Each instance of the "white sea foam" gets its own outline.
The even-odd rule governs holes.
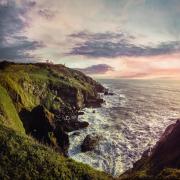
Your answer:
[[[73,133],[69,133],[70,137],[70,141],[69,156],[76,160],[90,165],[95,168],[103,170],[115,176],[119,175],[132,166],[133,162],[139,159],[143,151],[155,144],[166,126],[172,123],[173,120],[170,118],[175,118],[179,117],[179,112],[176,107],[177,103],[174,102],[177,98],[167,97],[170,90],[166,88],[158,90],[157,87],[154,93],[153,85],[146,89],[146,84],[139,83],[139,85],[133,84],[133,82],[128,82],[125,84],[118,80],[119,85],[115,81],[105,85],[114,92],[114,96],[104,96],[106,103],[100,108],[84,108],[84,115],[78,117],[80,121],[88,121],[90,125],[85,129],[79,130],[80,134],[78,135],[73,135]],[[102,137],[98,145],[94,151],[82,153],[80,147],[86,135],[96,133]]]

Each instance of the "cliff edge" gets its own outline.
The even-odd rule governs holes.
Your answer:
[[[104,91],[104,87],[89,77],[78,71],[70,69],[62,65],[55,65],[39,63],[35,64],[21,64],[5,62],[1,62],[0,65],[0,152],[0,178],[5,179],[80,179],[111,179],[111,177],[104,173],[93,169],[86,165],[74,161],[66,157],[69,144],[67,132],[75,130],[80,128],[84,128],[88,126],[88,122],[78,122],[78,111],[85,107],[94,106],[100,106],[103,101],[99,96],[98,93]]]
[[[120,178],[120,179],[125,180],[136,179],[138,180],[143,179],[164,180],[179,180],[180,178],[180,121],[178,118],[177,122],[167,127],[165,131],[162,135],[160,139],[153,148],[148,150],[144,152],[141,158],[141,159],[136,162],[131,170],[129,170],[123,174]]]

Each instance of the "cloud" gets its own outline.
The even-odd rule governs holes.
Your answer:
[[[180,53],[176,53],[178,54],[169,55],[162,55],[150,57],[129,57],[121,59],[120,61],[116,60],[116,64],[115,67],[121,67],[115,71],[108,73],[109,78],[110,77],[119,78],[150,78],[161,77],[159,78],[166,77],[171,77],[175,78],[180,77],[180,60],[179,62],[180,57]]]
[[[45,8],[43,9],[39,9],[38,12],[39,15],[47,19],[47,20],[52,19],[55,15],[57,13],[49,9]]]
[[[29,40],[25,35],[24,37],[23,32],[24,28],[28,26],[28,21],[27,12],[37,4],[33,1],[26,2],[22,3],[23,2],[19,3],[15,1],[9,0],[5,0],[1,2],[0,7],[0,55],[0,59],[14,60],[28,58],[33,58],[33,57],[30,53],[30,51],[35,50],[35,49],[43,46],[44,45],[40,42]]]
[[[126,34],[120,33],[109,33],[111,32],[103,33],[94,33],[84,32],[80,32],[76,34],[71,34],[70,37],[71,37],[82,40],[75,44],[75,45],[68,54],[71,55],[82,55],[87,57],[100,58],[104,57],[107,58],[121,57],[125,56],[130,57],[136,56],[134,57],[143,56],[153,56],[165,54],[174,53],[180,51],[180,41],[173,41],[160,43],[157,45],[152,46],[148,46],[138,45],[132,42],[137,38]]]
[[[76,69],[86,74],[104,74],[110,71],[114,71],[114,68],[106,64],[99,64],[97,65],[93,65],[89,67],[85,68],[78,68]]]
[[[20,36],[15,36],[14,39],[15,43],[9,44],[6,45],[6,43],[2,45],[0,43],[0,59],[13,60],[20,60],[24,59],[33,60],[35,57],[27,52],[34,50],[43,46],[44,45],[39,42],[35,41],[31,41],[26,38],[28,37]]]

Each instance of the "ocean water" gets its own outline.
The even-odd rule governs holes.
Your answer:
[[[79,130],[79,135],[73,135],[73,133],[69,133],[70,137],[70,141],[69,156],[74,159],[81,162],[86,163],[95,168],[106,171],[114,176],[118,176],[126,170],[130,168],[135,161],[139,159],[144,151],[155,144],[167,126],[175,122],[175,119],[180,117],[180,85],[179,81],[151,80],[101,80],[99,82],[116,94],[112,96],[104,96],[105,102],[101,108],[96,108],[84,109],[85,114],[79,117],[79,120],[88,121],[90,125],[85,129]],[[86,135],[96,133],[102,138],[94,151],[83,153],[81,152],[80,147]],[[96,113],[93,113],[94,109]]]

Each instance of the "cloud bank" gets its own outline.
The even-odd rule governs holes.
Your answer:
[[[3,0],[5,1],[1,1],[0,6],[0,55],[0,59],[13,60],[32,59],[33,57],[34,56],[30,55],[30,51],[34,50],[43,46],[42,43],[28,39],[28,37],[24,36],[22,32],[23,32],[24,28],[28,26],[27,17],[27,13],[34,5],[35,7],[35,2],[31,1],[24,3],[20,4],[20,5],[15,2],[16,1],[8,0]]]
[[[172,41],[164,43],[160,43],[157,45],[148,46],[138,45],[133,42],[136,38],[136,37],[128,35],[121,33],[109,33],[111,32],[103,33],[94,33],[84,32],[80,32],[75,34],[71,34],[70,37],[72,37],[76,39],[80,39],[82,41],[75,44],[75,45],[69,53],[69,55],[82,55],[87,57],[96,58],[101,58],[103,57],[108,58],[121,57],[125,56],[129,57],[148,56],[154,56],[158,55],[175,53],[179,51],[180,51],[180,41]]]
[[[4,59],[8,60],[24,62],[49,59],[57,63],[62,63],[69,67],[85,69],[87,67],[102,64],[106,64],[114,68],[114,71],[107,71],[106,67],[102,67],[93,72],[97,75],[97,71],[105,76],[118,77],[140,77],[152,75],[152,73],[157,75],[162,74],[174,74],[173,70],[177,75],[180,68],[180,23],[179,19],[180,15],[180,1],[178,0],[99,0],[80,0],[76,1],[72,0],[53,0],[50,2],[46,0],[37,1],[33,0],[0,0],[0,60]],[[159,56],[164,57],[159,61]],[[172,67],[173,62],[176,64]]]

